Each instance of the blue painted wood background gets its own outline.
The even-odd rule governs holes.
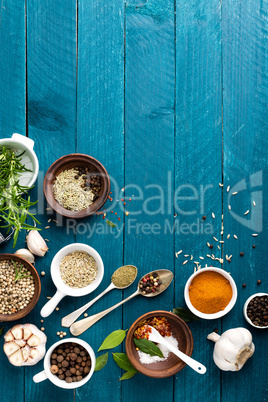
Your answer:
[[[135,0],[88,1],[82,0],[2,0],[0,16],[0,135],[4,139],[16,131],[33,139],[40,164],[39,179],[32,193],[39,201],[37,213],[42,223],[44,237],[49,239],[49,253],[35,262],[38,272],[45,271],[39,303],[24,321],[45,327],[49,348],[56,340],[61,318],[75,308],[84,304],[90,297],[77,299],[65,298],[54,313],[41,325],[39,312],[46,300],[56,291],[49,274],[50,262],[60,247],[75,241],[84,242],[96,248],[104,259],[105,277],[94,297],[108,285],[113,271],[122,264],[136,264],[140,276],[154,268],[168,268],[174,272],[174,282],[164,294],[152,300],[137,298],[105,317],[81,336],[92,345],[96,353],[102,341],[111,331],[121,328],[127,329],[140,314],[156,309],[167,309],[184,305],[183,288],[194,267],[193,261],[210,265],[207,242],[213,243],[214,256],[224,259],[223,268],[232,274],[238,286],[238,299],[234,308],[224,319],[216,321],[201,321],[190,324],[194,339],[194,356],[207,366],[207,374],[201,377],[187,367],[172,378],[157,380],[138,375],[130,380],[120,382],[121,371],[110,356],[106,367],[95,374],[88,384],[74,392],[59,389],[47,381],[40,384],[33,384],[32,376],[42,369],[42,361],[35,367],[17,368],[10,366],[2,351],[0,356],[2,400],[6,402],[63,401],[148,401],[246,401],[255,402],[268,401],[267,357],[267,332],[249,328],[242,315],[242,307],[247,297],[258,291],[268,291],[267,266],[267,108],[268,92],[267,0],[213,0],[209,1]],[[42,180],[47,169],[58,157],[73,152],[82,152],[94,156],[105,165],[112,179],[113,213],[108,212],[107,217],[118,225],[112,232],[99,215],[86,219],[76,232],[69,230],[70,222],[54,216],[47,210],[42,191]],[[255,354],[239,373],[221,372],[212,360],[213,345],[205,338],[216,326],[221,332],[240,325],[251,330],[256,348]],[[135,285],[123,292],[115,290],[104,297],[90,309],[89,313],[96,313],[126,297],[135,289]],[[120,206],[122,197],[126,197],[127,217]],[[58,218],[59,223],[51,222],[50,229],[44,229],[49,218]],[[230,196],[235,185],[241,190],[237,196]],[[8,244],[0,250],[12,253],[12,245]],[[224,241],[219,250],[213,236]],[[21,234],[17,247],[23,247],[25,238]],[[225,254],[233,255],[230,265],[225,259]],[[258,211],[258,219],[254,221],[253,208]],[[194,259],[183,265],[188,255]],[[184,250],[176,259],[175,251]],[[256,239],[251,236],[254,232],[260,233]],[[243,258],[238,255],[242,250],[245,254]],[[257,287],[257,278],[263,281]],[[221,266],[217,260],[213,265]]]

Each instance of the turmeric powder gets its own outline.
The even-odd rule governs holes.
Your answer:
[[[229,281],[222,275],[214,271],[205,271],[195,276],[191,283],[189,287],[189,297],[192,304],[197,310],[203,313],[210,314],[216,313],[225,309],[225,308],[229,303],[232,297],[232,288]]]

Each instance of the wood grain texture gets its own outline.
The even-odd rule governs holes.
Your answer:
[[[268,240],[267,235],[267,145],[268,67],[267,32],[267,19],[266,14],[268,6],[267,1],[250,1],[246,4],[238,0],[234,2],[227,1],[223,5],[223,110],[224,169],[225,190],[224,195],[225,233],[231,233],[230,241],[225,242],[224,254],[234,254],[229,268],[238,286],[238,299],[234,309],[223,322],[223,330],[239,326],[243,326],[251,331],[256,349],[255,354],[235,377],[223,372],[223,384],[222,401],[241,399],[241,395],[247,395],[248,400],[261,402],[267,400],[268,388],[268,381],[266,363],[268,346],[266,333],[250,326],[243,318],[241,312],[246,299],[251,295],[258,292],[267,291],[268,280],[267,275],[267,259],[265,255],[265,246]],[[258,278],[262,281],[261,286],[256,285]],[[226,192],[227,185],[231,185],[230,192]],[[252,233],[257,233],[259,237],[252,237]],[[229,195],[238,190],[238,195]],[[237,240],[233,239],[233,234],[238,236]],[[241,251],[245,253],[243,257],[239,255]],[[242,283],[246,283],[246,288],[242,288]],[[249,209],[249,214],[243,215]],[[228,205],[232,208],[229,212]],[[251,248],[254,243],[256,248]],[[256,206],[252,205],[255,200]]]
[[[97,159],[105,166],[111,179],[111,189],[113,201],[108,200],[103,209],[115,210],[122,219],[121,212],[118,205],[119,191],[124,185],[124,2],[120,0],[91,2],[80,0],[78,4],[78,70],[77,93],[77,151],[90,155]],[[77,227],[77,240],[88,244],[96,249],[104,260],[104,279],[98,289],[91,295],[77,300],[77,307],[81,306],[98,295],[110,284],[112,273],[123,264],[123,229],[120,222],[112,213],[107,211],[107,218],[103,220],[101,215],[88,218],[83,221],[86,226],[84,229]],[[108,400],[116,402],[121,399],[120,369],[113,360],[110,352],[108,362],[103,370],[94,374],[94,380],[90,381],[87,386],[76,390],[76,402],[83,401],[90,395],[92,399],[100,402]],[[97,356],[104,352],[96,353],[105,337],[113,331],[122,328],[122,310],[119,308],[104,318],[83,334],[82,338],[91,344],[95,351]],[[119,302],[122,297],[122,291],[114,290],[102,298],[87,311],[89,315],[99,312]],[[107,225],[106,219],[113,221],[117,225],[114,229]],[[122,347],[118,347],[115,351],[120,351]]]
[[[25,74],[26,56],[25,33],[25,4],[24,0],[13,1],[2,0],[0,12],[0,47],[1,51],[0,64],[0,92],[1,96],[0,111],[0,134],[1,138],[9,137],[15,132],[26,134],[26,120],[25,112],[26,102],[26,85]]]
[[[27,4],[27,29],[28,105],[28,129],[29,137],[35,141],[35,148],[40,164],[40,173],[33,195],[39,199],[38,216],[42,224],[42,236],[48,239],[49,250],[43,260],[37,258],[36,266],[39,273],[43,270],[47,274],[42,279],[42,290],[39,302],[33,312],[28,316],[28,320],[35,323],[39,328],[43,326],[48,337],[47,348],[59,339],[55,333],[61,330],[60,319],[74,309],[75,304],[74,299],[67,297],[59,304],[60,310],[54,312],[41,324],[40,310],[47,301],[47,296],[52,296],[56,290],[50,276],[50,263],[55,254],[65,245],[74,242],[75,238],[73,232],[67,233],[68,221],[56,216],[45,210],[46,206],[42,189],[44,174],[50,165],[61,156],[75,151],[76,137],[76,1],[35,1],[29,0]],[[47,400],[59,400],[63,398],[68,402],[74,400],[74,392],[58,388],[47,381],[36,385],[32,380],[32,376],[43,369],[43,361],[36,366],[27,368],[25,395],[28,402],[44,399],[44,395]],[[48,223],[49,218],[56,219],[58,223],[52,221]],[[43,229],[48,225],[50,229]]]
[[[174,6],[172,1],[156,1],[140,2],[132,0],[126,4],[126,54],[125,77],[125,196],[129,213],[125,220],[124,262],[137,265],[139,278],[154,269],[163,268],[173,271],[174,243],[174,236],[172,232],[173,218],[173,204],[172,195],[174,175],[174,85],[175,75],[174,62],[175,58],[174,39]],[[148,392],[151,400],[173,400],[173,377],[155,380],[138,374],[131,380],[123,383],[122,399],[126,401],[148,401]],[[174,281],[162,295],[148,300],[140,296],[123,307],[124,327],[129,328],[133,321],[146,312],[157,310],[169,310],[173,308],[174,292]]]
[[[14,132],[18,132],[22,134],[26,134],[26,117],[25,113],[26,95],[25,64],[26,64],[25,51],[26,47],[25,40],[25,1],[4,1],[1,2],[0,19],[0,53],[1,51],[0,64],[0,138],[10,137]],[[24,396],[24,368],[16,368],[9,363],[7,358],[3,352],[0,355],[0,366],[5,368],[1,372],[2,391],[3,395],[8,395],[10,401],[19,402],[23,400]],[[1,253],[13,253],[12,240],[1,247]],[[25,237],[23,233],[19,236],[17,244],[18,248],[24,247],[24,241]],[[9,323],[0,323],[0,327],[4,327],[4,333],[13,326],[14,322]]]
[[[175,251],[183,250],[175,261],[176,285],[175,301],[176,307],[185,306],[183,294],[185,283],[194,270],[194,261],[199,261],[201,268],[206,264],[220,267],[220,263],[205,256],[209,253],[221,258],[221,252],[217,247],[217,243],[213,240],[213,236],[220,240],[222,206],[222,192],[218,184],[222,178],[221,81],[221,16],[220,1],[215,0],[211,2],[176,2],[176,127],[175,150],[175,196],[177,190],[177,196],[175,200],[175,211],[178,215],[175,219],[178,225],[175,241]],[[220,401],[220,372],[214,364],[212,358],[211,346],[206,339],[207,334],[212,332],[214,328],[220,326],[220,322],[203,320],[189,325],[193,332],[194,346],[192,357],[204,364],[207,368],[207,373],[199,376],[188,367],[176,376],[174,395],[176,400],[196,400],[198,392],[201,400],[212,401]],[[213,243],[213,250],[207,247],[207,242]],[[201,219],[205,214],[206,220]],[[215,220],[211,217],[215,213]],[[189,263],[183,264],[187,259]],[[204,257],[202,261],[199,256]]]

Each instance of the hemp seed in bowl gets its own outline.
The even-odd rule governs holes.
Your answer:
[[[98,270],[97,263],[93,257],[87,253],[83,251],[75,251],[68,254],[61,260],[60,267],[60,271],[61,277],[64,283],[68,286],[74,288],[82,288],[87,286],[93,282],[96,278]]]
[[[35,289],[34,281],[33,277],[31,273],[24,264],[18,261],[10,260],[0,260],[0,314],[5,314],[7,315],[16,313],[25,308],[29,304],[32,299],[34,295]]]

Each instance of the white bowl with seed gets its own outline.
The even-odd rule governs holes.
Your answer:
[[[54,257],[51,264],[51,277],[57,289],[57,291],[53,297],[45,304],[40,313],[42,317],[47,317],[54,311],[61,299],[67,295],[75,297],[84,296],[94,291],[100,284],[103,278],[104,272],[104,267],[102,259],[97,251],[88,245],[81,243],[73,243],[62,248]]]

